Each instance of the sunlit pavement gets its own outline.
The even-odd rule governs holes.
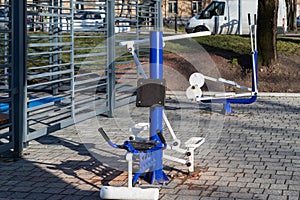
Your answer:
[[[212,109],[200,105],[197,111],[193,105],[189,111],[188,106],[184,109],[171,106],[165,110],[169,119],[175,122],[175,128],[180,139],[187,137],[195,130],[206,131],[213,135],[213,124],[206,121],[223,120],[218,122],[220,132],[215,134],[215,144],[212,143],[206,156],[201,154],[202,148],[195,156],[196,173],[192,175],[187,174],[187,167],[177,163],[166,161],[164,170],[171,180],[167,185],[160,187],[160,199],[165,200],[170,199],[183,200],[200,199],[268,199],[272,200],[281,199],[296,200],[300,199],[300,97],[261,97],[252,105],[232,105],[235,114],[224,117],[218,112],[219,106]],[[0,199],[73,199],[99,199],[99,191],[102,185],[126,186],[127,181],[126,172],[108,164],[111,159],[107,156],[102,156],[113,151],[107,145],[103,145],[104,149],[94,144],[92,140],[85,140],[81,127],[88,126],[89,120],[56,132],[52,134],[30,142],[28,147],[24,151],[23,159],[0,158]],[[107,131],[128,130],[120,121],[115,127],[116,119],[102,117],[98,117],[99,123],[92,126],[103,126]],[[138,110],[134,109],[131,113],[142,120],[147,120],[147,113],[138,114]],[[194,118],[190,113],[201,116],[193,126],[190,121]],[[188,125],[177,127],[176,119]],[[210,137],[206,132],[200,135]],[[181,112],[181,118],[176,116]],[[92,150],[98,149],[99,153]],[[210,128],[204,128],[210,124]],[[95,141],[99,138],[95,137]]]

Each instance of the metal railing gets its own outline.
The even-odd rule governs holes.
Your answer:
[[[0,5],[0,9],[5,11],[5,18],[0,18],[0,30],[0,90],[0,118],[0,151],[13,150],[20,154],[22,150],[23,143],[78,122],[103,113],[113,116],[115,108],[129,103],[134,100],[134,92],[136,88],[136,82],[139,75],[132,55],[128,53],[127,49],[118,44],[122,41],[142,39],[148,37],[151,30],[157,30],[161,29],[160,1],[153,0],[142,4],[136,0],[128,0],[123,2],[91,0],[78,1],[74,0],[37,0],[17,1],[5,0],[5,3]],[[148,58],[148,49],[139,49],[138,56]],[[23,19],[17,16],[17,12],[24,13]],[[14,28],[11,25],[12,21],[19,26]]]

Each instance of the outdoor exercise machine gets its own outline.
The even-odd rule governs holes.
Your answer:
[[[194,151],[199,147],[205,142],[205,138],[201,137],[192,137],[187,141],[185,143],[185,148],[181,148],[181,140],[177,138],[177,137],[164,111],[163,112],[163,120],[168,129],[169,133],[171,134],[172,140],[167,147],[169,149],[174,150],[178,152],[187,156],[187,159],[183,159],[176,157],[167,155],[164,152],[163,157],[166,159],[186,165],[189,173],[194,173]],[[125,41],[120,43],[121,46],[126,46],[128,50],[132,55],[136,63],[139,72],[146,80],[147,76],[136,54],[135,47],[139,44],[141,44],[149,42],[149,39],[143,39],[145,40],[129,41]],[[205,32],[200,32],[196,33],[179,35],[167,36],[163,37],[163,42],[168,41],[176,40],[185,39],[196,37],[208,36],[212,34],[208,31],[203,31]],[[130,128],[130,131],[133,133],[132,138],[137,138],[140,133],[149,129],[149,123],[139,123]]]
[[[158,199],[159,193],[158,188],[150,188],[144,189],[132,187],[137,183],[139,177],[143,174],[145,174],[144,179],[150,183],[163,185],[170,181],[163,171],[163,151],[168,146],[163,136],[163,119],[169,128],[171,128],[170,124],[163,110],[165,102],[165,81],[163,78],[163,41],[181,39],[183,38],[210,35],[208,32],[202,33],[175,36],[163,37],[162,32],[150,32],[150,39],[124,42],[120,45],[126,46],[130,53],[131,52],[137,64],[138,71],[142,74],[143,78],[138,80],[137,87],[136,107],[150,107],[150,123],[139,123],[132,129],[134,136],[129,137],[132,140],[127,140],[121,145],[113,143],[103,129],[99,128],[101,134],[111,147],[118,148],[126,150],[126,159],[128,163],[128,187],[124,187],[102,186],[100,193],[100,197],[103,199]],[[135,53],[135,44],[150,42],[150,79],[148,79]],[[134,155],[139,155],[139,170],[132,179],[132,160]],[[204,142],[204,139],[192,138],[191,143],[188,150],[193,150]],[[147,130],[149,127],[149,139],[135,140],[138,136],[138,133],[143,130]],[[180,143],[173,131],[171,133],[176,142],[173,142],[179,149]],[[180,160],[190,167],[192,166],[193,160],[189,162]],[[187,155],[193,158],[193,152]]]
[[[131,187],[137,183],[137,181],[141,174],[149,170],[144,178],[147,178],[151,184],[157,183],[164,184],[168,179],[162,168],[162,150],[166,148],[166,142],[162,134],[162,114],[165,98],[165,81],[163,80],[162,57],[162,47],[163,43],[162,38],[162,32],[150,32],[150,79],[140,79],[138,83],[140,86],[137,90],[137,96],[136,105],[143,107],[150,107],[150,131],[149,140],[126,140],[123,145],[117,145],[111,141],[103,129],[99,129],[100,132],[105,139],[112,147],[124,149],[127,151],[126,158],[128,165],[128,187],[120,187],[106,186],[101,188],[100,195],[101,199],[158,199],[159,195],[159,191],[158,188],[150,188],[144,189]],[[139,154],[140,162],[140,169],[134,176],[132,181],[132,159],[134,154]],[[150,98],[145,98],[145,94],[149,97],[150,93]]]
[[[167,159],[187,165],[190,173],[194,172],[194,150],[200,146],[205,142],[205,138],[199,137],[192,137],[185,143],[186,149],[181,148],[181,142],[176,136],[163,110],[165,98],[165,81],[163,78],[162,61],[163,43],[165,41],[210,35],[210,32],[202,32],[191,34],[163,37],[161,32],[150,32],[150,39],[121,42],[120,46],[126,46],[128,50],[132,55],[137,65],[138,72],[144,77],[138,80],[138,84],[136,102],[136,107],[150,107],[150,123],[139,123],[130,129],[133,135],[121,145],[113,143],[101,127],[99,131],[110,146],[126,150],[126,159],[128,163],[128,187],[124,187],[102,186],[99,196],[103,199],[158,199],[159,193],[158,188],[150,188],[144,189],[132,187],[137,183],[139,177],[143,174],[147,174],[143,178],[152,184],[164,184],[168,182],[168,178],[162,169],[163,157]],[[209,103],[224,103],[224,113],[232,113],[229,103],[249,104],[254,102],[257,97],[257,59],[256,22],[256,16],[254,16],[254,24],[251,24],[250,15],[248,16],[250,32],[252,60],[252,88],[242,86],[233,81],[228,80],[221,78],[216,79],[211,77],[205,76],[199,73],[195,73],[191,75],[189,81],[191,85],[186,92],[188,98],[198,102]],[[202,94],[201,88],[204,84],[205,80],[213,81],[219,83],[231,85],[247,91],[247,93],[237,93],[229,92],[216,94],[207,97]],[[136,45],[150,42],[150,78],[149,80],[136,54],[135,49]],[[166,155],[162,151],[167,147],[188,156],[188,160],[178,158]],[[173,139],[169,147],[164,139],[162,129],[162,121],[164,121]],[[132,179],[132,161],[134,155],[139,155],[139,170]],[[149,139],[141,139],[137,140],[139,133],[149,129]],[[251,98],[243,98],[249,96]]]
[[[230,104],[250,104],[256,101],[258,92],[258,60],[257,41],[256,36],[257,28],[257,22],[256,15],[254,15],[254,24],[251,23],[251,17],[248,13],[248,21],[249,25],[251,46],[252,62],[252,86],[251,88],[244,86],[242,86],[237,83],[233,81],[220,78],[215,78],[204,75],[200,73],[194,73],[190,76],[189,81],[190,85],[186,91],[187,98],[198,102],[207,103],[223,103],[223,114],[231,114],[234,112],[231,108]],[[204,95],[202,92],[201,87],[204,85],[205,81],[210,81],[223,84],[229,85],[245,91],[239,93],[235,92],[215,93],[208,94]]]

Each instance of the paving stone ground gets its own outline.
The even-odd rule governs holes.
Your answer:
[[[164,170],[170,180],[167,185],[160,187],[160,200],[227,199],[239,199],[296,200],[300,199],[300,98],[286,97],[261,97],[252,105],[231,105],[236,114],[226,117],[220,114],[221,106],[198,105],[182,101],[174,96],[167,99],[166,113],[177,135],[183,142],[193,136],[206,137],[206,143],[195,152],[196,174],[187,174],[187,168],[181,164],[165,161]],[[128,136],[128,125],[138,122],[148,122],[148,111],[130,106],[122,110],[116,110],[116,118],[98,117],[95,121],[89,120],[77,124],[30,142],[26,148],[22,159],[0,158],[0,199],[37,199],[46,200],[69,199],[73,200],[80,199],[99,199],[99,191],[102,185],[126,186],[127,181],[124,158],[124,152],[113,149],[98,138],[102,138],[94,129],[101,126],[108,132],[114,141],[121,141]],[[183,156],[166,149],[166,153],[175,156]],[[170,135],[166,129],[165,134],[167,141],[171,141]],[[131,117],[121,117],[127,115]]]

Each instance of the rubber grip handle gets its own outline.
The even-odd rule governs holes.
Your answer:
[[[106,142],[110,143],[111,141],[109,137],[108,137],[106,133],[102,127],[101,126],[98,130],[106,141]]]
[[[251,25],[251,17],[249,12],[248,15],[248,24]]]
[[[166,141],[162,133],[160,132],[162,131],[158,131],[157,134],[159,138],[163,144],[166,144]]]

